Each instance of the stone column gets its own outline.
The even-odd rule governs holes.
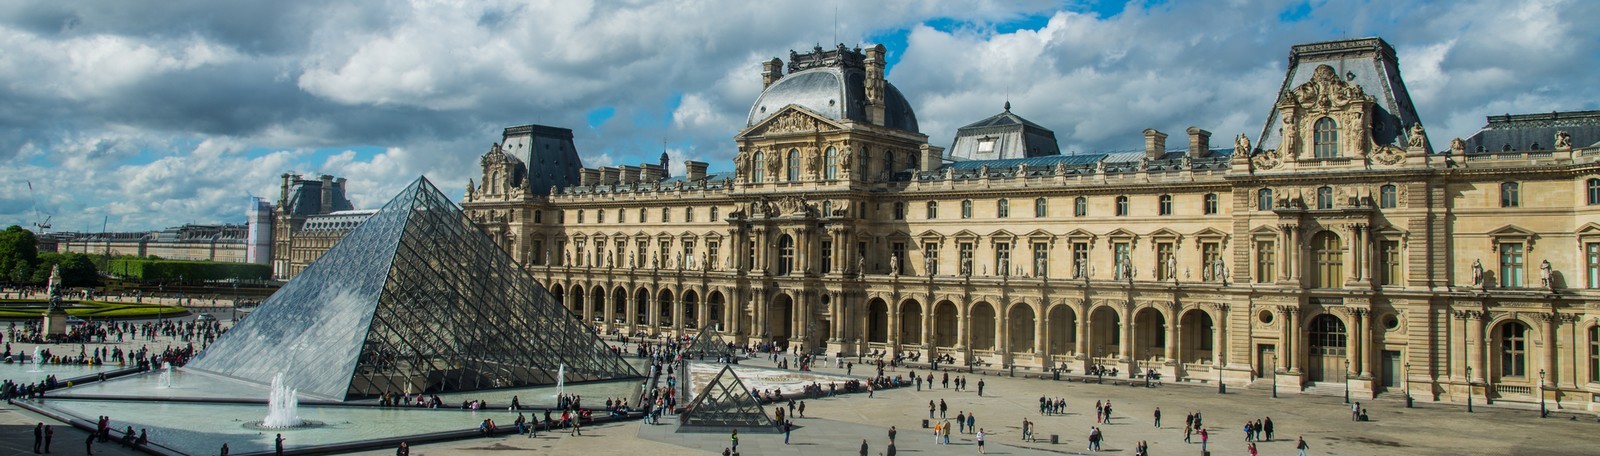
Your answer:
[[[683,296],[682,289],[675,293],[672,305],[672,329],[674,333],[682,333],[684,314],[687,309]]]
[[[934,308],[935,304],[927,304],[922,312],[921,331],[921,338],[920,343],[930,356],[936,355],[936,351],[934,347],[935,340],[931,333],[932,329]],[[930,294],[927,298],[930,302],[934,299]]]
[[[886,341],[893,352],[898,352],[899,345],[901,310],[897,303],[889,302],[892,298],[885,302],[887,307],[888,327],[886,333]]]
[[[697,330],[704,331],[708,325],[711,317],[710,312],[710,305],[708,296],[704,295],[697,295],[698,301],[696,314],[697,320],[695,321]],[[721,320],[720,315],[717,319]]]
[[[1175,325],[1170,320],[1167,324],[1167,332],[1165,348],[1165,357],[1167,361],[1179,360],[1179,337],[1181,333],[1180,329],[1181,325]]]
[[[1076,312],[1076,308],[1075,311],[1075,339],[1074,350],[1077,357],[1087,360],[1089,358],[1088,349],[1088,339],[1089,319],[1086,313],[1082,312]],[[1083,310],[1087,311],[1089,306],[1085,305]]]
[[[1279,338],[1280,343],[1278,345],[1275,362],[1278,370],[1286,372],[1290,370],[1292,357],[1290,355],[1293,351],[1293,343],[1296,336],[1296,333],[1292,326],[1292,317],[1294,309],[1290,306],[1278,306]]]
[[[830,324],[832,328],[830,332],[830,341],[836,343],[844,340],[843,336],[844,326],[843,304],[838,294],[829,294],[830,313],[831,317]]]
[[[758,291],[752,291],[752,296],[750,300],[752,308],[752,317],[754,320],[752,324],[754,336],[763,338],[769,335],[769,322],[767,316],[768,309],[766,307],[765,293]]]
[[[1033,350],[1036,356],[1040,359],[1041,365],[1045,365],[1050,362],[1050,350],[1047,331],[1048,321],[1045,317],[1046,313],[1036,311],[1035,326],[1035,337]]]
[[[767,247],[769,244],[767,237],[767,229],[762,226],[753,228],[755,246],[754,251],[753,264],[750,269],[753,272],[759,272],[764,274],[768,270],[767,257],[768,256]]]
[[[1360,378],[1362,372],[1367,370],[1364,366],[1366,359],[1364,351],[1366,346],[1364,338],[1367,328],[1365,322],[1367,312],[1363,309],[1353,309],[1351,314],[1354,330],[1349,340],[1349,355],[1350,361],[1347,375]]]
[[[1539,318],[1546,323],[1544,346],[1543,360],[1541,368],[1545,371],[1544,385],[1547,390],[1555,388],[1559,372],[1557,361],[1557,334],[1559,330],[1560,322],[1559,314],[1550,313],[1548,314],[1539,314]]]
[[[969,323],[968,318],[971,302],[964,302],[958,305],[957,346],[958,349],[964,349],[971,346],[968,336],[969,332]]]
[[[1472,370],[1469,381],[1480,383],[1484,381],[1485,371],[1484,353],[1487,342],[1484,337],[1486,332],[1482,320],[1483,316],[1482,311],[1464,311],[1459,314],[1466,325],[1467,341],[1468,365]]]
[[[1293,226],[1289,225],[1280,225],[1280,234],[1278,242],[1278,256],[1279,282],[1293,282],[1293,270],[1292,266],[1295,248],[1293,237]]]
[[[1226,361],[1225,355],[1227,350],[1225,332],[1227,325],[1227,320],[1226,311],[1219,308],[1218,313],[1219,318],[1217,318],[1213,325],[1213,367],[1220,370],[1224,365]]]
[[[1133,335],[1137,327],[1136,323],[1131,319],[1131,315],[1125,315],[1120,318],[1122,325],[1120,332],[1119,345],[1119,360],[1125,362],[1130,360],[1132,351],[1133,341]]]

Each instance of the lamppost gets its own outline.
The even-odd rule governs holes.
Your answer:
[[[1349,370],[1350,366],[1350,362],[1348,358],[1345,359],[1344,384],[1345,388],[1344,395],[1344,404],[1350,404],[1350,391],[1348,379]]]
[[[1278,388],[1276,382],[1276,356],[1274,353],[1274,358],[1272,361],[1272,365],[1266,367],[1272,370],[1272,398],[1278,398]]]
[[[1467,366],[1466,369],[1468,392],[1467,390],[1467,413],[1473,413],[1473,403],[1472,398],[1473,386],[1471,380],[1472,370],[1472,366]]]
[[[1549,413],[1546,407],[1544,382],[1546,377],[1545,370],[1541,369],[1539,372],[1540,381],[1539,386],[1540,412],[1540,417],[1544,418],[1548,417]]]
[[[1404,375],[1405,389],[1405,399],[1407,408],[1412,408],[1413,406],[1414,399],[1411,394],[1409,377],[1410,363],[1406,362],[1404,365],[1405,369]]]
[[[1217,371],[1218,375],[1218,379],[1217,383],[1218,387],[1218,394],[1226,394],[1226,387],[1223,381],[1223,373],[1221,368],[1214,363],[1213,366]]]

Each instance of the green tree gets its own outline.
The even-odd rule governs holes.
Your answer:
[[[76,253],[69,253],[64,255],[60,262],[64,285],[71,287],[86,287],[99,285],[99,274],[94,262],[87,255]]]
[[[24,283],[31,279],[31,273],[38,260],[37,240],[33,233],[17,225],[13,225],[0,232],[0,271],[5,271],[10,273],[8,278],[14,283]]]

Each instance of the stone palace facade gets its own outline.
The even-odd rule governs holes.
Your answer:
[[[1091,362],[1130,371],[1155,368],[1169,379],[1310,392],[1349,391],[1356,397],[1413,395],[1421,400],[1536,401],[1541,394],[1565,408],[1588,409],[1600,400],[1600,123],[1600,112],[1496,116],[1472,139],[1429,138],[1405,89],[1394,50],[1379,38],[1294,45],[1283,84],[1260,129],[1213,148],[1209,131],[1190,127],[1172,148],[1164,132],[1144,130],[1142,152],[1061,155],[1054,133],[1009,110],[961,128],[949,150],[928,144],[905,97],[884,78],[884,47],[816,49],[763,63],[764,90],[737,134],[733,172],[708,173],[706,163],[688,161],[686,176],[667,176],[667,163],[582,169],[569,130],[539,126],[514,127],[481,158],[483,174],[468,187],[463,205],[468,214],[576,314],[605,332],[690,334],[713,326],[744,341],[769,341],[826,352],[949,355],[962,367],[1081,370]]]

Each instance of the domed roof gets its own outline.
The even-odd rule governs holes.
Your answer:
[[[755,125],[792,104],[818,112],[832,119],[865,122],[869,121],[866,110],[865,73],[858,69],[835,67],[810,68],[787,75],[766,88],[753,105],[747,119],[747,127]],[[884,126],[912,132],[919,132],[915,115],[909,103],[894,85],[886,82]]]

